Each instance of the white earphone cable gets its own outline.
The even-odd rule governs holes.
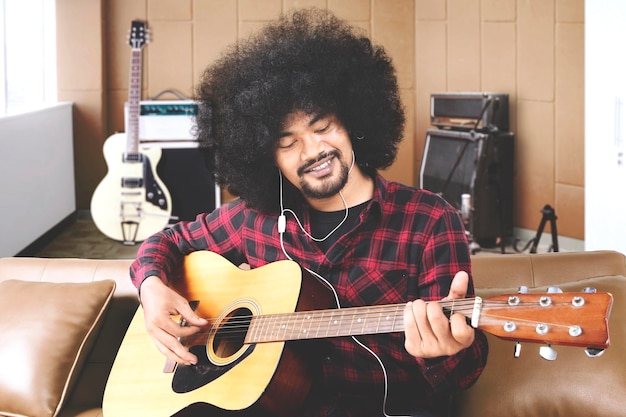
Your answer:
[[[312,240],[318,242],[322,242],[327,239],[344,224],[348,217],[349,213],[349,208],[341,190],[339,193],[345,208],[345,215],[339,224],[334,228],[323,238],[316,238],[306,231],[296,213],[292,210],[288,208],[284,208],[283,197],[283,178],[282,173],[279,169],[279,178],[280,188],[279,192],[280,200],[280,215],[278,219],[278,230],[281,235],[281,244],[282,242],[282,235],[286,228],[286,220],[285,213],[290,213],[292,214],[303,233]],[[353,169],[355,162],[355,155],[353,150],[352,153],[352,163],[348,171],[348,176]]]

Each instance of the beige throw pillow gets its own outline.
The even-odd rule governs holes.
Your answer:
[[[109,280],[80,283],[59,283],[7,280],[0,283],[0,388],[0,415],[39,417],[55,417],[65,401],[74,379],[80,371],[82,362],[87,353],[93,340],[90,336],[95,333],[112,297],[115,287],[115,281]]]

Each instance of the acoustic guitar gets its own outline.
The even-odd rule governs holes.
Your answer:
[[[180,341],[199,357],[198,365],[173,365],[159,353],[145,330],[143,312],[140,306],[132,320],[113,365],[103,398],[103,414],[107,417],[163,417],[173,415],[191,404],[209,404],[231,411],[260,409],[281,416],[296,415],[314,381],[313,375],[315,339],[371,334],[402,332],[404,304],[343,308],[336,308],[335,298],[326,284],[309,274],[293,261],[279,261],[251,270],[241,270],[214,252],[198,251],[185,257],[183,279],[177,280],[174,289],[187,298],[200,316],[210,319],[205,331]],[[463,313],[473,326],[507,340],[592,348],[596,353],[609,347],[608,319],[613,301],[611,293],[579,293],[503,294],[485,299],[478,297],[440,302],[447,313]]]
[[[139,111],[141,88],[142,49],[149,39],[145,22],[133,21],[131,25],[129,44],[131,48],[127,127],[127,133],[115,133],[104,142],[103,151],[108,168],[107,174],[95,189],[91,202],[91,213],[95,224],[99,230],[109,238],[131,244],[145,239],[152,234],[166,227],[171,218],[171,198],[167,189],[157,174],[156,167],[161,157],[161,149],[156,147],[147,148],[139,147]]]

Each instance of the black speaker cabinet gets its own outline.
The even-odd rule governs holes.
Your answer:
[[[157,168],[157,172],[171,196],[172,200],[172,215],[179,220],[194,220],[198,214],[213,211],[220,203],[220,194],[212,175],[207,169],[200,151],[196,148],[164,148]]]
[[[420,171],[420,187],[440,194],[453,206],[461,211],[462,194],[469,194],[473,211],[468,227],[474,239],[482,246],[494,246],[498,239],[513,236],[513,167],[514,135],[510,132],[498,132],[482,133],[451,130],[428,129]]]
[[[467,130],[487,131],[493,128],[505,132],[509,130],[509,103],[508,94],[480,92],[458,92],[456,93],[435,93],[431,95],[431,124],[439,128],[448,128],[460,130]]]

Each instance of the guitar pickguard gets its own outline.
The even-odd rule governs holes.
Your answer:
[[[168,210],[168,203],[162,188],[160,186],[156,180],[152,170],[151,163],[149,159],[143,156],[143,175],[146,194],[145,196],[147,201],[163,210]]]
[[[197,356],[199,362],[195,365],[178,365],[174,374],[172,382],[172,390],[177,393],[186,393],[197,389],[215,380],[236,366],[252,353],[256,345],[248,345],[248,349],[235,361],[229,364],[222,366],[215,365],[210,362],[206,353],[206,347],[202,345],[195,345],[190,348],[190,352]]]

